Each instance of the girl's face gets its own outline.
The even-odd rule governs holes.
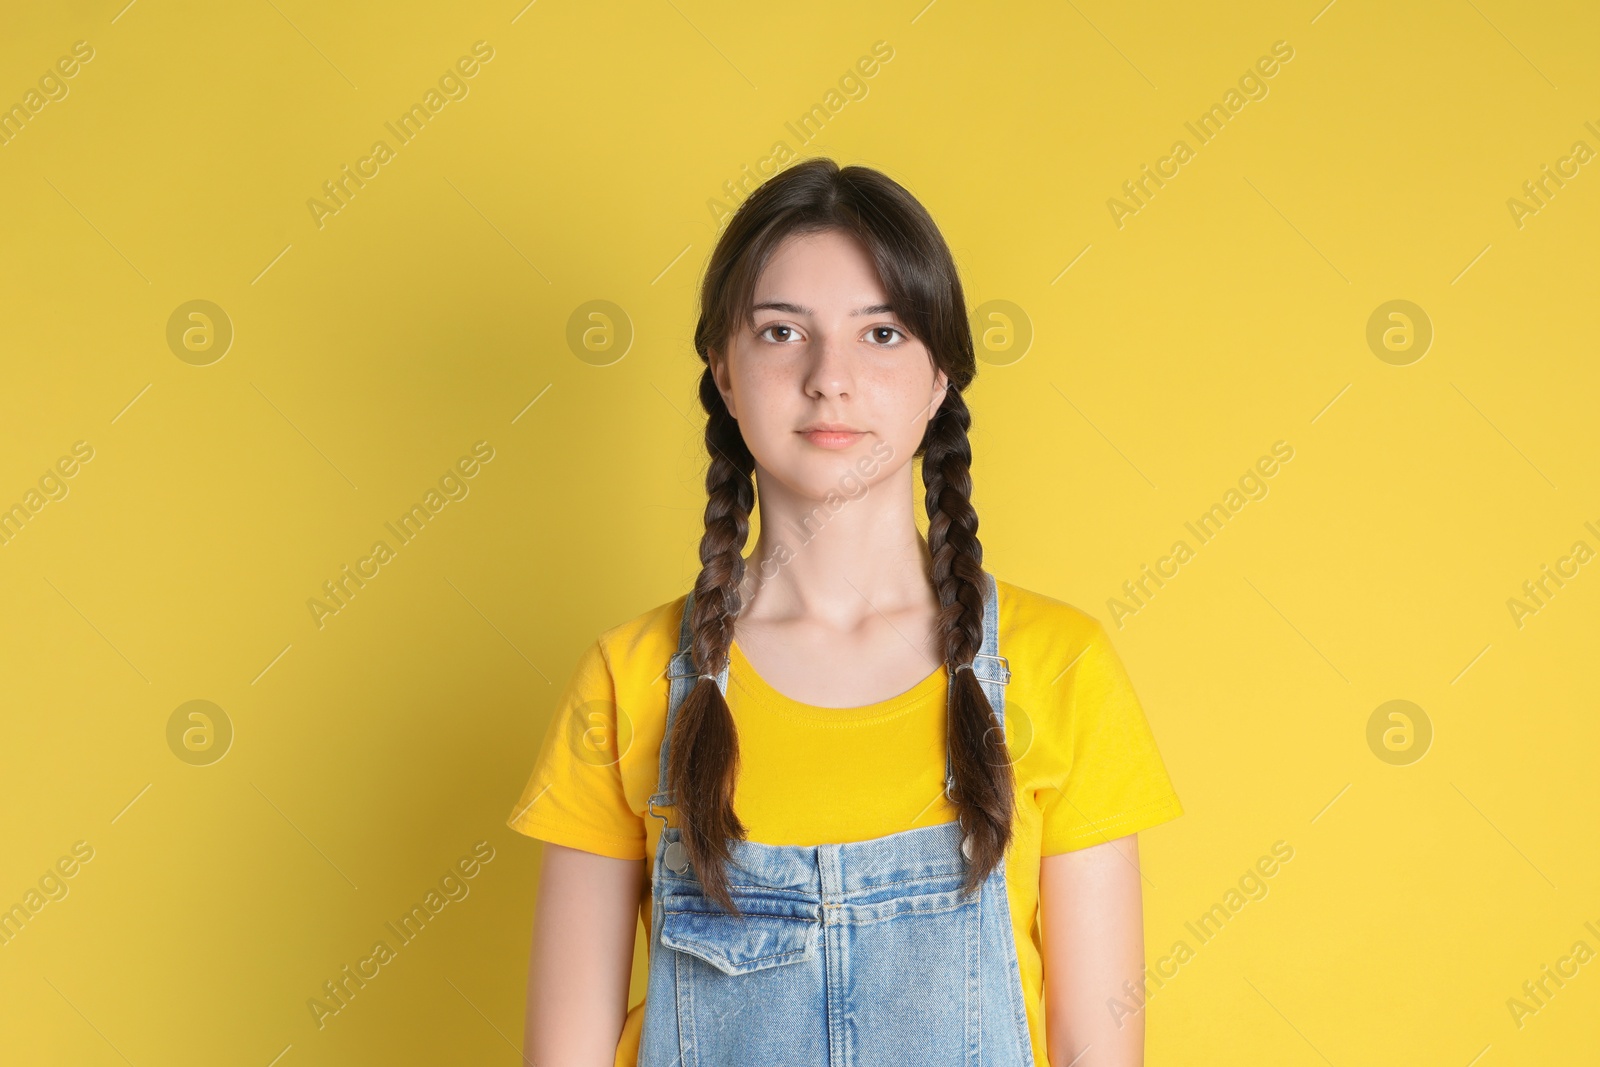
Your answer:
[[[929,352],[892,311],[867,249],[851,235],[831,231],[789,237],[781,244],[759,278],[754,291],[753,327],[738,324],[725,353],[710,353],[714,380],[759,468],[801,497],[824,498],[831,492],[849,496],[864,483],[873,485],[909,463],[930,419],[944,400],[948,379],[944,371],[936,369]]]

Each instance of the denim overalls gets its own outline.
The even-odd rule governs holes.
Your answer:
[[[649,798],[649,813],[663,821],[652,872],[652,937],[638,1067],[1034,1067],[1002,860],[970,897],[959,894],[966,867],[959,821],[910,829],[867,840],[810,846],[779,846],[747,841],[730,841],[729,889],[744,917],[734,917],[705,896],[675,827],[654,808],[673,803],[665,784],[673,717],[697,679],[691,653],[692,591],[685,604],[679,650],[669,663],[669,706],[660,754],[658,791]],[[984,639],[972,668],[1004,726],[1004,686],[1011,674],[998,649],[998,596],[993,576],[987,574]],[[715,681],[725,694],[729,672],[725,664]],[[947,747],[947,796],[953,786]]]

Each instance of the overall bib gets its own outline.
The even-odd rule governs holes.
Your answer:
[[[658,791],[650,797],[649,812],[664,822],[653,863],[650,959],[638,1066],[650,1067],[1034,1067],[1002,860],[970,897],[959,892],[967,863],[960,823],[954,821],[846,843],[786,847],[741,840],[730,842],[729,889],[744,917],[734,917],[705,896],[675,827],[654,809],[674,802],[666,786],[671,730],[677,709],[697,680],[691,652],[692,592],[685,607],[678,651],[669,664],[669,706],[659,765]],[[1003,725],[1008,663],[999,655],[997,588],[988,574],[983,642],[972,668]],[[724,665],[715,682],[726,695],[728,668]],[[946,794],[954,788],[947,746]]]

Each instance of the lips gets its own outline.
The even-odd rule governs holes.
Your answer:
[[[809,442],[815,446],[831,450],[848,448],[866,436],[865,432],[846,429],[816,428],[802,431],[801,435]]]

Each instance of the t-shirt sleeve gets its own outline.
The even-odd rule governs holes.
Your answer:
[[[1103,626],[1097,620],[1091,635],[1073,668],[1066,720],[1070,763],[1056,789],[1041,790],[1043,825],[1041,856],[1080,849],[1132,834],[1177,817],[1183,813],[1140,702]]]
[[[534,838],[619,859],[645,858],[645,829],[641,818],[628,804],[620,772],[619,719],[612,669],[598,640],[585,650],[555,707],[529,780],[507,822],[511,828]],[[629,729],[624,717],[620,729]]]

